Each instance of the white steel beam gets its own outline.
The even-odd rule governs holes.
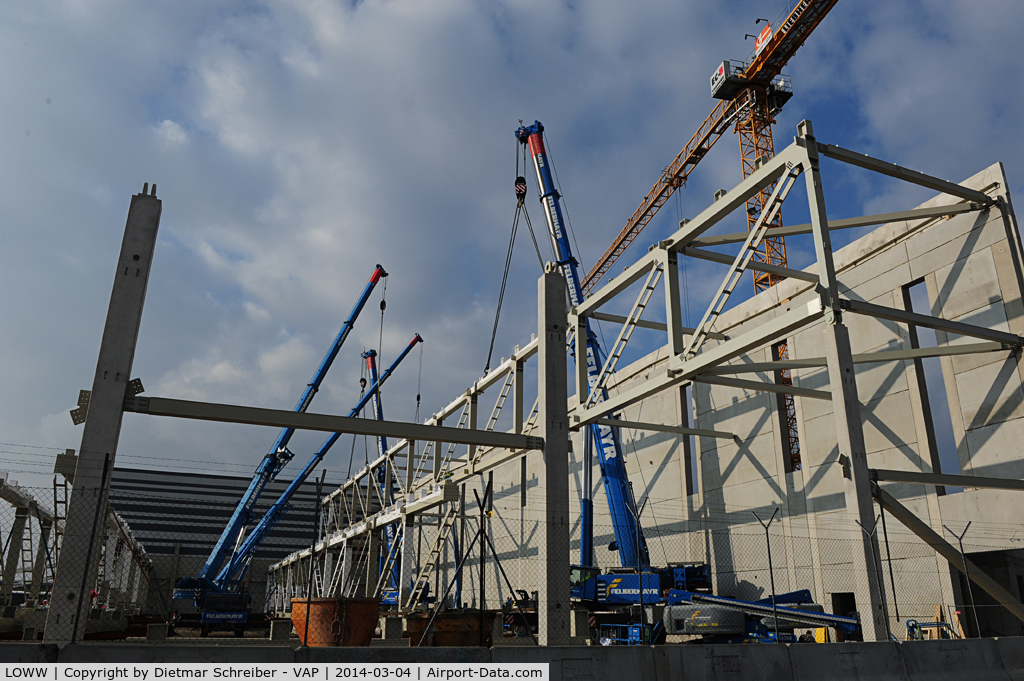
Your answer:
[[[1024,480],[961,475],[937,474],[919,472],[882,469],[871,469],[871,476],[873,480],[880,482],[897,482],[930,485],[1001,489],[1024,491]]]
[[[921,208],[896,212],[841,219],[830,219],[828,225],[829,231],[898,222],[939,218],[986,209],[986,205],[974,202],[968,202]],[[692,241],[689,247],[702,247],[717,246],[745,242],[749,232],[704,236]],[[792,236],[812,233],[812,224],[806,223],[795,225],[786,225],[772,229],[772,236]],[[690,255],[691,249],[687,248],[686,253]]]
[[[691,428],[661,424],[626,421],[615,419],[601,418],[596,421],[597,424],[615,428],[659,432],[665,432],[677,434],[731,440],[735,439],[735,434],[729,432]]]
[[[328,432],[336,432],[419,440],[438,440],[458,444],[506,447],[514,449],[543,449],[543,438],[509,433],[455,428],[321,414],[172,399],[156,397],[137,397],[125,399],[125,411],[154,415],[201,420],[290,428]]]
[[[841,308],[859,314],[901,323],[925,327],[965,336],[974,337],[1018,347],[1024,346],[1024,337],[1009,333],[992,330],[973,325],[915,313],[861,301],[840,299]]]

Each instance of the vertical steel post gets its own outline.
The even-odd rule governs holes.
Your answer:
[[[968,593],[970,601],[970,607],[974,617],[976,629],[980,638],[981,632],[980,623],[978,619],[970,576],[968,563],[966,560],[962,539],[966,534],[970,526],[972,521],[969,521],[962,533],[958,535],[951,530],[945,525],[942,526],[954,536],[957,537],[962,561],[964,568],[965,581],[967,582]]]
[[[91,555],[86,548],[95,542],[93,519],[100,509],[106,510],[109,483],[102,475],[105,459],[113,469],[148,281],[161,213],[161,202],[146,184],[141,193],[132,197],[125,228],[100,348],[68,511],[62,550],[55,577],[45,629],[45,640],[54,644],[81,639],[82,609],[90,607],[89,598],[79,598],[81,589],[90,587],[95,578],[98,555]],[[98,528],[101,532],[106,523],[99,523]]]
[[[776,643],[780,643],[778,627],[778,618],[773,566],[769,528],[777,514],[778,508],[774,508],[772,516],[766,525],[755,512],[752,512],[759,522],[764,527],[766,535],[766,542],[767,548],[772,596],[773,614]]]

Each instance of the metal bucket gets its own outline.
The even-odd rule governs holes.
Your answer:
[[[420,616],[410,616],[406,618],[406,632],[411,647],[420,646],[420,640],[425,639],[421,645],[439,647],[480,647],[480,611],[459,611],[438,614],[431,626],[431,632],[424,634],[430,617],[427,613]],[[498,613],[494,611],[484,611],[484,644],[487,648],[492,645],[492,629],[494,620]]]
[[[314,598],[309,600],[308,633],[307,629],[307,598],[293,598],[291,602],[291,614],[292,622],[301,642],[305,645],[313,647],[343,646],[360,647],[369,646],[378,622],[380,601],[376,598]]]

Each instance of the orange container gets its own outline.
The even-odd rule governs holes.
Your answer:
[[[431,626],[431,630],[422,645],[429,647],[475,647],[480,645],[480,612],[476,610],[439,613]],[[430,615],[424,613],[420,615],[406,617],[406,635],[409,639],[410,646],[417,647],[424,635]],[[486,648],[493,645],[491,633],[494,620],[498,613],[494,611],[484,611],[485,643]]]
[[[292,623],[303,645],[314,647],[343,646],[364,647],[369,646],[379,619],[379,598],[314,598],[309,601],[308,636],[307,641],[307,598],[293,598],[291,602]]]

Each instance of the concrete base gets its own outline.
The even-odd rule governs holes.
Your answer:
[[[147,631],[146,640],[150,643],[157,643],[166,641],[168,636],[168,627],[167,623],[152,623],[147,626]]]
[[[617,681],[628,679],[659,681],[766,678],[778,681],[847,680],[907,681],[945,679],[1024,679],[1024,637],[995,639],[915,641],[904,643],[860,643],[769,645],[669,645],[650,647],[548,647],[498,645],[494,648],[400,648],[396,647],[292,649],[284,646],[252,645],[165,645],[89,643],[66,646],[58,651],[56,645],[21,643],[0,644],[0,663],[283,663],[424,663],[429,664],[548,663],[551,681],[578,679]],[[507,639],[503,643],[530,639]]]
[[[273,643],[288,643],[293,633],[293,625],[291,619],[280,619],[271,621],[270,628],[270,641]]]

